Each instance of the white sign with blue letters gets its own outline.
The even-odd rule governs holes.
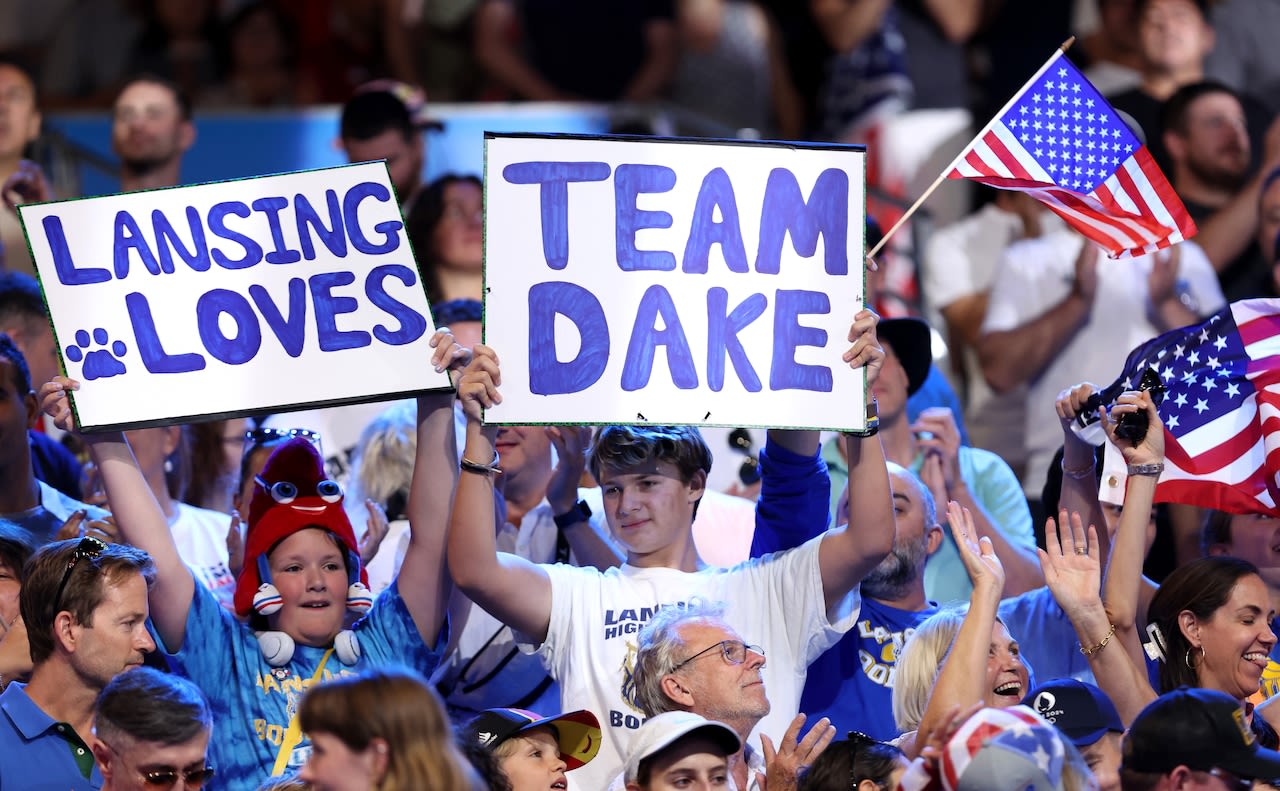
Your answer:
[[[485,340],[501,358],[503,402],[485,413],[495,423],[656,423],[719,426],[770,426],[858,431],[865,427],[865,374],[842,362],[853,317],[864,306],[865,152],[862,148],[754,142],[491,134],[486,134],[485,199]]]
[[[379,162],[224,182],[24,206],[19,211],[49,308],[64,371],[82,384],[72,403],[83,430],[124,428],[390,398],[451,386],[430,364],[433,321],[385,164]]]

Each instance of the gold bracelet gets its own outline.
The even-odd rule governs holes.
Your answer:
[[[1099,651],[1107,645],[1116,632],[1116,626],[1110,623],[1110,630],[1100,643],[1087,649],[1082,644],[1079,649],[1084,656],[1089,656]]]

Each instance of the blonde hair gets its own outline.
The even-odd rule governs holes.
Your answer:
[[[917,730],[925,712],[931,692],[943,661],[960,629],[966,611],[965,607],[953,607],[940,610],[921,622],[913,633],[905,642],[899,654],[893,671],[892,710],[897,727],[903,732]]]
[[[443,706],[438,696],[422,677],[412,671],[378,667],[355,675],[342,676],[312,688],[303,698],[299,713],[300,724],[307,733],[327,733],[341,740],[350,750],[363,751],[377,738],[387,743],[387,764],[385,775],[373,786],[378,791],[470,791],[471,787],[464,760],[458,750]]]
[[[367,498],[385,506],[396,492],[408,492],[412,479],[416,450],[416,405],[413,401],[396,402],[381,413],[365,427],[353,452],[350,501],[360,503]]]

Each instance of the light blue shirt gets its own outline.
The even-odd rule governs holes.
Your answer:
[[[1033,552],[1036,545],[1030,511],[1019,481],[1007,464],[998,455],[982,449],[962,445],[959,449],[960,474],[973,497],[985,510],[992,524],[1012,545]],[[931,555],[925,569],[924,580],[926,597],[941,606],[958,601],[967,603],[973,588],[950,530],[944,528],[944,540],[937,552]],[[833,512],[837,501],[847,482],[847,464],[838,450],[839,438],[834,438],[823,446],[822,455],[827,464],[831,480],[831,501]],[[925,459],[919,453],[910,468],[918,475]],[[937,503],[939,523],[945,521],[946,503]]]
[[[309,688],[326,649],[297,645],[292,661],[282,668],[273,668],[266,662],[254,633],[221,605],[203,585],[196,585],[181,649],[174,657],[178,668],[207,694],[214,716],[213,737],[210,742],[210,757],[217,772],[216,787],[233,791],[254,791],[271,773],[286,732],[305,689]],[[328,658],[318,681],[388,665],[405,666],[428,677],[438,664],[448,629],[441,629],[441,639],[435,649],[425,646],[395,582],[378,596],[370,612],[351,628],[357,633],[361,654],[355,666],[343,665],[335,654]],[[310,742],[304,736],[289,756],[288,771],[299,769],[310,753]]]

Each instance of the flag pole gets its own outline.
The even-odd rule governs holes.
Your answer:
[[[969,146],[968,146],[951,162],[933,182],[882,237],[880,241],[867,253],[866,258],[871,260],[880,251],[891,237],[919,208],[923,203],[942,183]],[[973,139],[980,139],[988,130],[1022,95],[1025,91],[1049,66],[1053,60],[1052,56],[1027,82]],[[1071,36],[1058,48],[1060,53],[1065,53],[1075,41],[1075,36]]]

